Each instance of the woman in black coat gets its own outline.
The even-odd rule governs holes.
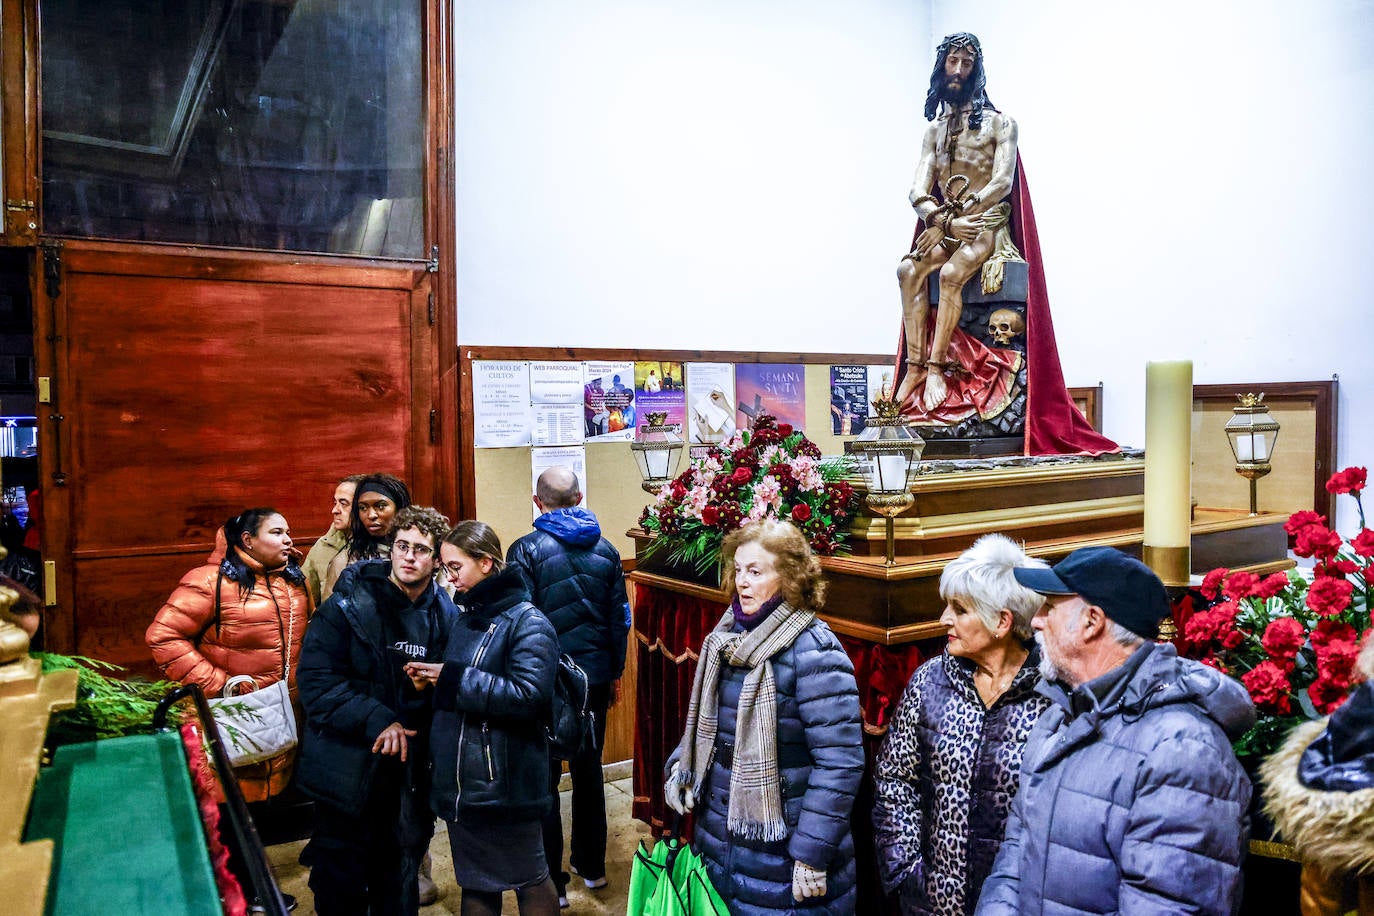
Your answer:
[[[857,687],[851,662],[833,632],[814,615],[825,594],[819,566],[800,531],[788,522],[768,519],[731,533],[722,547],[726,590],[735,592],[734,602],[702,646],[683,740],[669,760],[666,793],[669,806],[681,813],[696,808],[696,841],[712,883],[735,916],[759,916],[778,913],[854,914],[856,894],[850,815],[864,766]]]
[[[462,521],[444,538],[439,552],[443,567],[457,592],[462,611],[448,639],[443,664],[411,663],[405,669],[417,686],[433,686],[434,717],[431,736],[432,774],[431,803],[436,814],[447,822],[456,878],[462,890],[462,916],[499,915],[504,891],[515,889],[521,916],[551,916],[559,911],[558,897],[544,855],[540,820],[553,801],[548,785],[548,754],[545,724],[553,696],[558,654],[557,636],[550,622],[532,605],[518,570],[505,567],[498,537],[484,522]]]

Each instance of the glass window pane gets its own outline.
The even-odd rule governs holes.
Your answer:
[[[424,110],[422,0],[44,0],[41,18],[44,227],[49,234],[409,258],[423,255]]]

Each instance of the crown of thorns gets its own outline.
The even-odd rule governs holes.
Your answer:
[[[941,52],[947,56],[951,51],[968,48],[975,58],[981,55],[981,48],[975,36],[965,34],[950,36],[940,45]]]

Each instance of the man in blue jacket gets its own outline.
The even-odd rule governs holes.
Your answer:
[[[606,710],[618,700],[627,647],[630,616],[620,554],[601,534],[599,523],[591,512],[578,506],[583,498],[576,475],[569,467],[557,466],[545,470],[537,480],[533,501],[542,513],[534,523],[534,531],[512,543],[506,560],[524,577],[533,603],[549,618],[557,632],[561,652],[572,657],[587,675],[589,686],[588,702],[596,721],[596,747],[568,761],[572,788],[572,819],[569,863],[591,889],[606,887],[605,857],[607,829],[601,751],[604,742]],[[543,824],[545,854],[563,904],[569,875],[562,870],[563,832],[556,787],[561,775],[561,761],[552,759],[550,777],[555,801]]]
[[[303,792],[315,800],[315,828],[300,861],[311,868],[309,884],[319,916],[413,916],[419,911],[417,868],[433,833],[433,817],[428,808],[428,738],[431,715],[429,697],[417,691],[403,669],[407,662],[442,660],[448,636],[458,616],[454,604],[435,583],[438,546],[449,530],[448,520],[434,509],[411,506],[397,514],[390,558],[358,562],[345,569],[331,594],[311,620],[300,654],[297,683],[306,721],[294,778]]]
[[[1141,562],[1109,547],[1078,549],[1051,569],[1015,569],[1017,582],[1048,597],[1032,624],[1042,651],[1040,692],[1053,701],[1027,738],[1019,788],[998,855],[979,900],[977,914],[1171,913],[1230,914],[1238,908],[1251,786],[1230,745],[1254,723],[1254,709],[1246,690],[1236,681],[1200,663],[1177,658],[1173,646],[1153,642],[1160,621],[1170,610],[1162,582]]]

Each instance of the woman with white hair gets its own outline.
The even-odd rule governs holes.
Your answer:
[[[914,673],[895,712],[876,762],[873,823],[884,890],[897,893],[902,913],[961,916],[974,913],[983,882],[991,870],[1017,788],[1025,739],[1049,701],[1037,692],[1039,654],[1032,637],[1031,621],[1043,602],[1042,597],[1018,584],[1012,573],[1017,567],[1045,567],[1004,535],[985,535],[943,569],[939,595],[947,603],[939,621],[949,630],[946,652],[922,664]]]

